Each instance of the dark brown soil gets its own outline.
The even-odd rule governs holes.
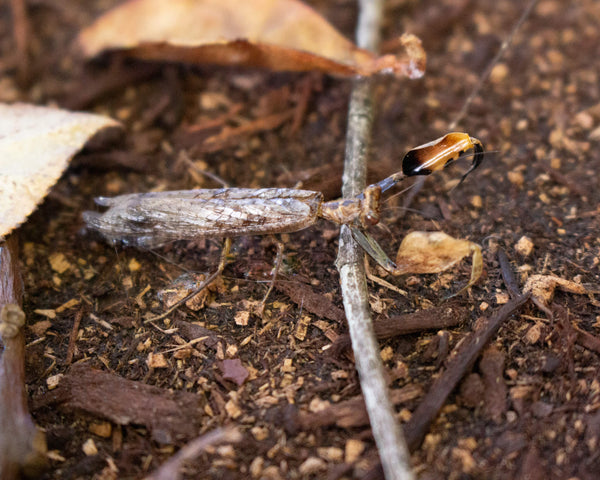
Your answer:
[[[78,156],[42,206],[19,231],[25,284],[25,310],[29,323],[27,357],[28,389],[35,421],[46,430],[53,461],[46,479],[143,478],[196,436],[222,425],[236,424],[245,436],[242,444],[205,453],[186,469],[187,478],[361,478],[377,464],[376,449],[358,397],[360,389],[350,352],[328,348],[346,330],[336,269],[337,229],[324,221],[307,230],[284,236],[286,251],[280,285],[271,296],[262,319],[253,310],[265,293],[276,249],[268,238],[238,238],[221,287],[210,293],[202,310],[179,309],[165,321],[145,325],[146,317],[165,311],[156,294],[184,272],[212,272],[219,261],[219,241],[179,242],[152,252],[110,246],[83,228],[81,213],[94,208],[93,196],[154,190],[220,186],[198,170],[214,173],[231,185],[245,187],[303,185],[335,197],[339,193],[350,81],[311,74],[273,73],[240,69],[147,64],[108,57],[87,66],[71,55],[71,42],[78,31],[114,1],[58,2],[49,0],[29,2],[32,53],[28,87],[17,78],[8,2],[0,5],[0,100],[59,105],[107,114],[124,122],[125,134],[97,140]],[[598,288],[600,284],[600,199],[597,173],[600,168],[600,10],[596,1],[541,0],[457,128],[481,139],[489,153],[482,167],[454,190],[460,166],[432,176],[406,212],[401,209],[403,196],[388,202],[381,228],[372,232],[391,255],[410,230],[439,230],[483,245],[485,274],[475,287],[451,302],[464,313],[457,326],[382,339],[381,348],[401,422],[406,422],[444,366],[446,356],[473,328],[478,319],[491,316],[508,299],[497,259],[498,247],[505,250],[522,286],[532,274],[552,275]],[[422,479],[474,478],[595,479],[600,471],[600,351],[592,349],[600,334],[600,305],[591,297],[557,291],[550,306],[554,320],[530,302],[508,319],[458,389],[451,395],[411,460]],[[420,2],[389,2],[384,38],[393,38],[405,30],[419,34],[428,53],[428,74],[420,81],[377,79],[377,111],[373,136],[373,175],[376,180],[395,170],[406,150],[444,134],[525,7],[511,0],[460,2],[427,0]],[[469,261],[447,273],[385,279],[409,293],[406,297],[370,282],[372,308],[381,319],[438,306],[469,279]],[[314,6],[350,37],[356,14],[353,1],[316,2]],[[102,404],[102,390],[87,397],[75,388],[88,380],[90,387],[106,378],[89,368],[112,374],[103,396],[133,405],[129,423]],[[241,125],[251,125],[247,133],[234,132],[209,143],[205,139]],[[534,246],[527,256],[517,243],[526,235]],[[149,403],[147,395],[157,395],[156,413],[148,416]],[[593,336],[589,343],[580,341],[574,326]],[[57,390],[48,389],[57,375],[65,375]],[[354,405],[345,418],[335,416],[346,406]],[[146,392],[131,381],[157,388]],[[329,407],[330,419],[315,413]]]

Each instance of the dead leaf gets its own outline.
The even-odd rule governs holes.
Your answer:
[[[0,237],[5,236],[22,223],[32,213],[64,171],[73,155],[100,129],[119,125],[116,121],[99,115],[71,112],[59,109],[22,104],[0,104]]]
[[[387,55],[379,57],[356,46],[342,35],[328,22],[311,8],[297,0],[254,0],[250,1],[226,0],[130,0],[109,11],[80,33],[78,43],[85,56],[92,57],[109,50],[126,50],[129,55],[144,59],[258,67],[279,71],[318,71],[345,76],[385,73],[418,78],[424,74],[426,56],[418,38],[413,35],[403,35],[400,40],[405,52],[401,56]]]
[[[204,283],[208,275],[203,273],[199,274],[189,273],[184,273],[173,281],[170,286],[159,291],[157,295],[158,298],[168,309],[196,290]],[[193,311],[198,311],[204,308],[207,299],[211,292],[222,292],[224,288],[223,278],[219,276],[206,287],[193,297],[186,302],[186,306]]]
[[[442,232],[422,232],[418,231],[409,233],[402,241],[397,254],[395,275],[436,273],[441,272],[451,267],[468,255],[472,254],[472,269],[470,281],[463,289],[471,287],[479,278],[484,267],[480,246],[470,241],[454,238]]]
[[[249,376],[248,370],[243,366],[242,362],[238,359],[224,359],[220,364],[220,368],[223,373],[223,378],[231,381],[235,383],[239,386],[241,386]]]
[[[531,293],[533,302],[542,310],[547,311],[547,308],[552,300],[556,287],[564,291],[577,294],[586,294],[590,293],[580,284],[552,275],[532,275],[526,282],[524,289],[524,293]]]

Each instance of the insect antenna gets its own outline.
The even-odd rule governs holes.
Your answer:
[[[389,196],[385,199],[384,203],[387,203],[396,198],[402,195],[415,187],[416,182],[412,184],[395,193],[394,194]]]
[[[475,159],[465,173],[461,175],[459,182],[449,190],[452,191],[463,183],[467,176],[468,176],[483,163],[484,159],[488,158],[500,152],[499,150],[491,150],[489,151],[474,152],[463,155],[457,159],[449,161],[446,167],[447,167],[463,159],[467,159],[471,157],[476,157],[477,155],[481,155],[480,159]]]

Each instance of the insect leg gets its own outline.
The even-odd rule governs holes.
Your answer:
[[[386,270],[393,273],[397,268],[395,263],[389,258],[382,248],[376,241],[376,240],[367,233],[355,227],[350,227],[354,238],[368,255],[370,256],[380,265]]]
[[[272,240],[276,247],[277,251],[273,267],[271,274],[271,279],[269,287],[259,307],[259,311],[262,316],[267,300],[271,293],[274,287],[283,259],[283,253],[284,247],[283,243],[273,236]]]
[[[194,290],[169,308],[168,310],[161,314],[146,320],[144,323],[148,323],[161,320],[165,318],[182,305],[186,303],[197,295],[210,285],[219,275],[221,275],[227,263],[232,241],[231,238],[225,238],[218,267],[211,275]]]

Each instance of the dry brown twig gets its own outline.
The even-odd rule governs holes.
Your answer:
[[[26,318],[20,307],[22,295],[22,282],[17,261],[15,237],[6,242],[0,242],[0,347],[2,354],[0,361],[0,479],[5,480],[19,479],[22,475],[35,476],[44,468],[46,461],[46,444],[44,435],[35,425],[28,410],[25,386],[25,341],[22,329]]]
[[[361,386],[374,438],[377,445],[386,479],[401,479],[406,480],[414,478],[410,465],[410,459],[406,443],[395,417],[393,406],[389,398],[387,385],[371,318],[362,252],[347,226],[341,226],[340,243],[336,265],[339,272],[344,306]],[[355,79],[349,107],[346,150],[342,192],[344,197],[354,197],[366,186],[366,161],[370,142],[373,113],[373,94],[370,79]],[[360,11],[357,30],[357,43],[360,48],[376,51],[380,40],[379,32],[383,8],[383,0],[364,0],[360,2]]]
[[[13,34],[17,61],[18,79],[21,84],[26,85],[30,79],[30,71],[29,48],[31,28],[27,12],[27,6],[25,0],[11,0],[11,5],[13,21]]]
[[[227,427],[214,430],[199,437],[190,442],[181,449],[149,476],[145,480],[179,480],[181,476],[180,470],[185,462],[192,460],[209,447],[219,444],[226,443],[236,443],[242,441],[242,436],[238,430],[232,427]]]
[[[478,328],[467,336],[452,352],[447,362],[445,371],[441,373],[433,383],[430,389],[419,405],[404,429],[411,452],[419,447],[430,426],[449,395],[464,376],[468,372],[487,344],[499,329],[504,321],[526,302],[529,298],[528,294],[522,295],[518,289],[516,280],[504,253],[501,249],[498,255],[505,284],[511,295],[511,301],[506,304],[488,319],[480,324]]]
[[[426,395],[421,402],[404,429],[411,452],[419,447],[431,424],[446,401],[449,395],[472,366],[489,341],[499,329],[504,321],[529,299],[529,295],[521,295],[507,303],[481,325],[478,329],[471,333],[454,349],[449,358],[446,369],[434,382]]]

